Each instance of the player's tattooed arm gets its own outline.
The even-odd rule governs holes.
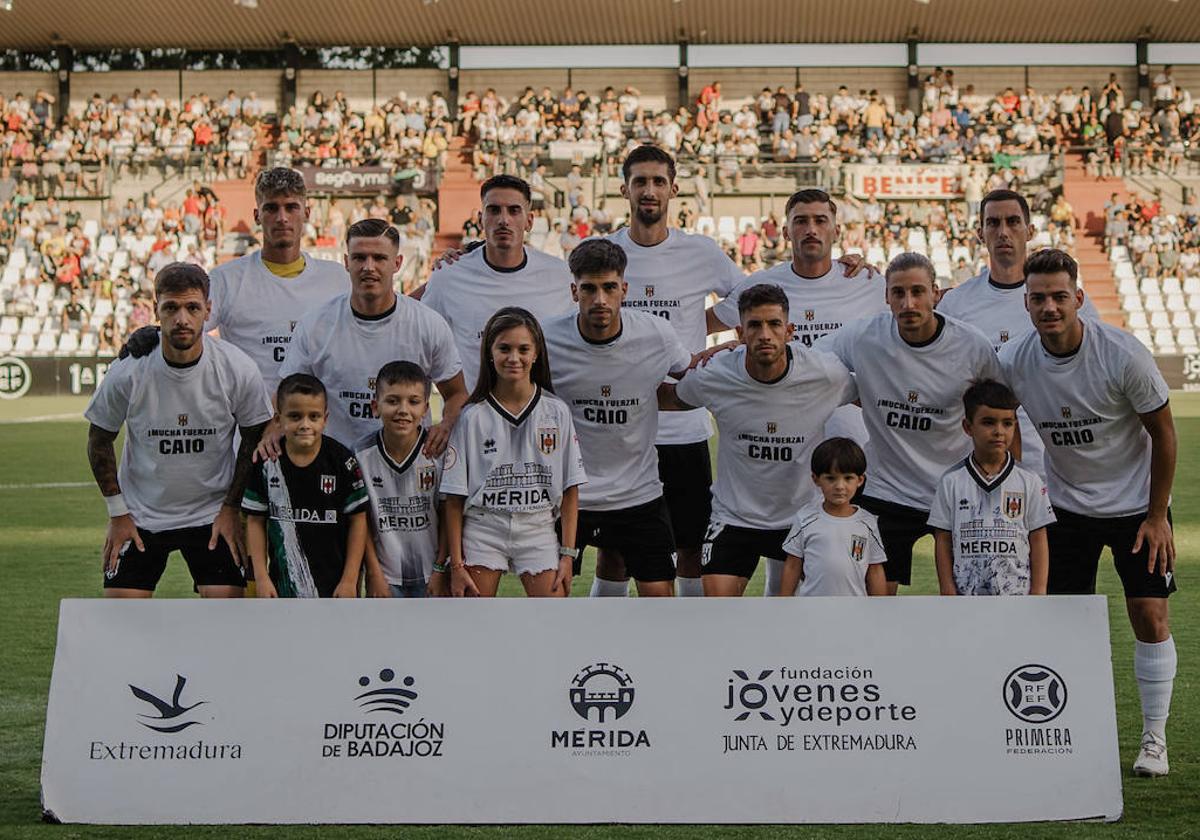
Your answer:
[[[87,445],[88,460],[98,486],[104,496],[114,496],[121,492],[117,476],[117,463],[114,446],[118,433],[109,431],[91,423],[89,430]]]
[[[677,395],[676,387],[674,383],[668,383],[664,382],[659,385],[657,392],[658,406],[660,410],[669,411],[685,411],[692,410],[697,407],[683,402]]]
[[[265,422],[253,426],[239,427],[241,439],[236,458],[233,477],[224,499],[224,504],[229,507],[240,509],[243,494],[253,466],[253,455],[267,425]]]

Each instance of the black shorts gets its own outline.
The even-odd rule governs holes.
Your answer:
[[[1139,527],[1146,518],[1144,514],[1122,517],[1104,518],[1081,515],[1055,507],[1056,522],[1046,526],[1049,558],[1048,594],[1094,594],[1100,556],[1105,545],[1112,550],[1115,568],[1121,580],[1126,597],[1145,597],[1164,598],[1176,590],[1175,578],[1151,573],[1147,569],[1149,550],[1145,544],[1137,554],[1131,552]],[[1172,520],[1168,510],[1168,522]]]
[[[623,557],[627,573],[637,581],[650,582],[674,580],[676,576],[674,551],[675,543],[666,504],[662,496],[645,503],[629,508],[607,511],[579,510],[578,517],[576,547],[581,553],[574,563],[574,574],[578,575],[581,570],[582,552],[589,544],[598,548],[619,551]]]
[[[725,525],[715,523],[707,529],[702,549],[702,575],[717,574],[737,576],[748,579],[752,577],[762,556],[781,561],[786,559],[787,553],[782,546],[790,529],[757,529],[743,526]]]
[[[105,572],[104,588],[122,588],[154,591],[166,567],[169,554],[176,550],[181,552],[196,586],[245,586],[245,578],[223,539],[219,539],[215,550],[208,549],[212,529],[210,525],[153,532],[137,529],[146,551],[141,552],[133,542],[121,553],[115,570],[111,573]]]
[[[907,585],[911,584],[912,550],[915,542],[923,536],[934,534],[934,529],[928,525],[929,511],[919,509],[862,495],[857,501],[865,509],[877,517],[880,535],[887,560],[883,564],[887,581]]]
[[[664,496],[668,509],[676,546],[687,549],[698,549],[704,540],[711,515],[711,493],[712,473],[711,456],[707,440],[688,444],[669,444],[657,445],[659,475],[664,487]]]

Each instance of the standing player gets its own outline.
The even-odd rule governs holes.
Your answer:
[[[1134,664],[1144,716],[1141,748],[1133,769],[1138,775],[1159,776],[1168,774],[1165,734],[1177,659],[1169,624],[1167,596],[1177,588],[1174,577],[1175,551],[1169,506],[1175,468],[1177,442],[1169,402],[1169,391],[1151,355],[1132,335],[1098,321],[1080,319],[1078,312],[1083,303],[1075,260],[1061,251],[1049,249],[1034,254],[1025,265],[1027,308],[1036,331],[1006,345],[1000,355],[1003,370],[1045,445],[1048,487],[1057,521],[1048,526],[1049,569],[1048,594],[1094,593],[1100,553],[1108,545],[1125,592],[1127,610],[1136,640]]]
[[[1028,243],[1036,232],[1030,222],[1030,210],[1024,195],[1008,189],[997,189],[986,194],[981,201],[976,234],[988,251],[988,267],[979,274],[957,287],[947,290],[938,304],[938,311],[975,326],[989,338],[997,352],[1005,343],[1022,338],[1034,330],[1025,307],[1025,265]],[[1045,478],[1042,442],[1030,424],[1024,408],[1019,408],[1023,465]],[[1098,321],[1099,315],[1090,299],[1086,299],[1080,314]]]
[[[442,421],[429,431],[424,451],[434,458],[444,450],[451,429],[466,398],[460,360],[449,328],[439,315],[408,297],[396,295],[392,279],[401,265],[398,233],[388,222],[377,219],[364,219],[348,228],[346,266],[350,274],[352,290],[311,311],[298,323],[280,374],[309,373],[324,382],[329,396],[328,435],[349,447],[378,428],[372,408],[376,373],[386,362],[398,359],[415,362],[428,372],[445,400]],[[278,453],[278,437],[274,424],[265,435],[259,454],[275,458]]]
[[[718,470],[712,518],[703,542],[703,583],[705,596],[741,596],[762,555],[782,564],[786,556],[783,545],[793,515],[814,498],[816,487],[805,474],[812,451],[823,438],[824,425],[836,409],[855,400],[856,393],[850,372],[835,356],[792,343],[788,296],[777,286],[762,284],[743,290],[739,299],[741,348],[715,356],[707,365],[690,371],[677,385],[665,384],[660,388],[660,406],[683,411],[702,405],[713,412],[718,426]]]
[[[241,597],[244,588],[238,514],[254,448],[271,414],[269,397],[253,361],[230,343],[203,337],[203,325],[209,314],[207,274],[197,266],[174,262],[160,270],[155,280],[156,309],[165,338],[158,353],[116,361],[98,388],[84,415],[89,420],[88,459],[110,515],[104,550],[105,594],[110,597],[151,597],[172,550],[181,550],[201,597]],[[119,473],[113,444],[123,423],[128,429]],[[235,430],[241,430],[241,442],[235,463],[230,456]]]
[[[518,306],[531,312],[540,321],[569,312],[574,308],[570,293],[571,275],[564,260],[525,246],[524,239],[533,222],[530,188],[524,180],[510,175],[497,175],[484,182],[481,188],[482,217],[485,239],[483,246],[460,254],[452,261],[447,257],[431,275],[423,290],[414,296],[445,319],[452,331],[462,361],[466,389],[473,389],[478,377],[479,349],[483,329],[491,315],[504,306]]]
[[[588,478],[579,493],[579,515],[575,548],[581,551],[589,544],[599,548],[592,596],[625,596],[632,575],[642,596],[671,596],[675,574],[674,539],[658,473],[657,454],[653,444],[657,431],[657,389],[668,373],[683,373],[693,360],[666,321],[638,311],[620,311],[627,288],[623,275],[626,265],[625,251],[609,240],[587,239],[571,253],[572,293],[579,306],[575,313],[547,321],[544,329],[555,393],[571,408]]]
[[[622,306],[655,315],[669,321],[681,343],[694,354],[705,350],[707,331],[705,315],[706,300],[710,292],[725,296],[744,275],[711,237],[692,235],[668,226],[670,202],[678,193],[675,162],[668,153],[653,145],[641,145],[630,152],[623,163],[621,193],[629,201],[629,225],[609,237],[626,253],[627,263],[624,276],[629,288]],[[670,411],[659,414],[656,442],[659,472],[677,546],[677,595],[701,596],[700,550],[712,510],[711,496],[712,470],[708,442],[712,432],[708,414],[703,408],[686,411]]]
[[[973,380],[998,379],[999,365],[990,343],[977,329],[934,311],[939,296],[932,264],[922,255],[907,252],[893,259],[886,270],[888,312],[849,325],[818,343],[817,348],[832,350],[855,375],[869,440],[866,448],[868,477],[861,505],[876,516],[887,557],[885,569],[890,594],[895,594],[899,584],[910,584],[913,544],[923,535],[933,533],[927,522],[940,475],[970,452],[970,440],[962,434],[963,409],[962,396]]]
[[[277,167],[261,171],[256,179],[254,219],[262,228],[263,248],[214,268],[210,276],[210,297],[213,311],[204,329],[219,330],[220,337],[242,350],[256,362],[272,398],[281,377],[279,372],[296,324],[307,312],[348,291],[349,283],[345,267],[337,262],[318,259],[301,251],[301,242],[310,212],[303,176],[293,169]],[[136,356],[145,355],[158,343],[158,329],[149,327],[140,329],[129,341],[129,351]]]

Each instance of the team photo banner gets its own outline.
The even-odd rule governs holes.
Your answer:
[[[1103,596],[1019,598],[599,599],[563,600],[160,601],[63,600],[48,705],[41,782],[46,819],[71,823],[136,824],[241,823],[770,823],[980,822],[1120,818],[1122,805],[1107,609]]]

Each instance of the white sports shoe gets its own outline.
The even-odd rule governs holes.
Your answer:
[[[1133,765],[1133,774],[1144,777],[1158,777],[1168,775],[1169,767],[1165,741],[1151,732],[1145,732],[1143,736],[1138,756]]]

